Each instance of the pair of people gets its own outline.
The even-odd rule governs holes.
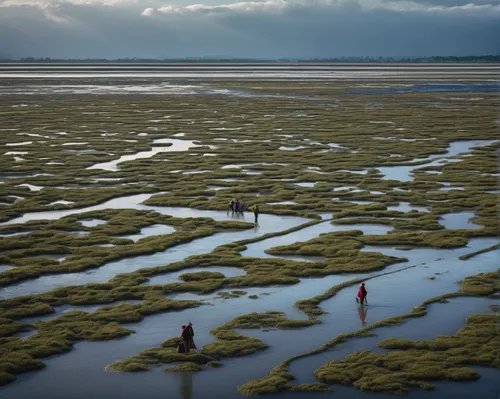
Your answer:
[[[239,213],[243,214],[244,208],[245,207],[242,200],[240,199],[232,199],[232,200],[229,206],[234,216],[234,213]]]
[[[178,348],[179,353],[189,353],[191,349],[196,350],[197,348],[194,342],[194,330],[191,322],[189,322],[187,326],[185,325],[181,325],[181,332],[180,339],[181,341]]]
[[[359,287],[358,292],[356,299],[356,302],[360,303],[362,306],[365,302],[367,305],[367,298],[366,300],[367,294],[367,292],[364,281]]]

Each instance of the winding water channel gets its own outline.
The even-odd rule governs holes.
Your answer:
[[[71,352],[43,360],[48,366],[36,372],[19,375],[17,381],[2,388],[2,398],[11,399],[23,398],[86,399],[93,397],[99,398],[198,399],[241,398],[235,389],[238,385],[263,376],[283,359],[312,350],[338,334],[350,332],[385,318],[405,313],[428,298],[458,290],[457,281],[474,274],[496,270],[499,265],[500,249],[478,255],[466,261],[459,260],[460,256],[492,246],[500,242],[498,237],[470,238],[466,247],[453,249],[413,248],[398,249],[394,246],[366,246],[361,250],[408,259],[379,271],[303,278],[296,285],[245,288],[245,294],[237,298],[225,299],[216,293],[201,295],[186,293],[167,295],[173,299],[202,299],[206,305],[177,312],[149,315],[141,322],[124,325],[136,333],[117,340],[101,342],[78,342]],[[223,360],[223,369],[207,369],[199,373],[165,373],[160,366],[148,373],[121,373],[103,372],[107,365],[152,347],[156,347],[167,338],[178,335],[180,324],[193,321],[196,332],[196,342],[199,348],[215,339],[208,331],[242,314],[272,310],[283,311],[291,318],[306,319],[305,315],[294,307],[295,301],[316,296],[334,286],[356,278],[366,278],[369,304],[362,313],[354,300],[357,286],[344,288],[320,305],[327,313],[321,316],[323,323],[305,329],[280,331],[271,329],[245,330],[244,334],[258,338],[271,347],[251,356]],[[83,272],[43,276],[0,288],[0,299],[43,293],[59,287],[107,281],[119,274],[174,263],[193,255],[207,253],[222,245],[284,231],[311,221],[307,218],[261,214],[258,226],[246,230],[221,232],[151,254],[117,260]],[[378,350],[375,343],[385,338],[397,336],[415,339],[431,339],[438,334],[451,334],[461,327],[466,316],[474,312],[487,312],[492,301],[484,298],[457,298],[446,304],[430,305],[428,316],[418,321],[410,320],[397,327],[377,330],[377,337],[347,341],[334,350],[292,363],[290,370],[297,378],[296,383],[314,382],[312,371],[327,360],[343,358],[346,354],[362,349]],[[364,223],[345,225],[331,223],[332,213],[324,213],[320,222],[293,232],[247,244],[242,256],[268,259],[279,258],[303,262],[319,262],[323,257],[299,256],[275,256],[265,253],[270,248],[310,240],[324,233],[360,229],[366,236],[391,234],[392,226]],[[66,216],[107,209],[129,209],[148,210],[181,218],[206,217],[216,220],[231,220],[225,211],[211,211],[180,207],[147,206],[143,203],[156,193],[118,197],[90,207],[28,213],[0,224],[4,226],[39,220],[55,220]],[[477,147],[499,142],[494,140],[465,140],[450,143],[445,153],[414,160],[410,165],[376,167],[385,180],[413,181],[415,171],[425,167],[439,167],[459,160],[459,156]],[[121,156],[115,160],[95,164],[87,169],[117,172],[124,162],[148,158],[164,152],[183,152],[201,146],[200,142],[168,138],[155,140],[151,150]],[[426,397],[455,399],[472,395],[487,399],[493,399],[490,388],[498,385],[498,372],[480,370],[486,384],[469,383],[433,393],[425,392]],[[243,268],[223,266],[195,267],[151,277],[144,285],[178,283],[182,274],[204,271],[219,272],[228,278],[247,274]],[[473,222],[474,212],[457,212],[441,215],[439,222],[445,229],[477,229],[481,226]],[[269,396],[273,398],[294,398],[339,397],[349,399],[365,398],[367,395],[346,387],[338,387],[333,394],[289,393]],[[94,311],[102,307],[138,301],[119,301],[111,304],[86,306],[56,306],[54,314],[22,319],[27,323],[54,318],[72,310]],[[123,237],[136,241],[145,237],[175,233],[173,226],[156,224],[144,228],[138,233]],[[427,212],[429,208],[402,202],[398,205],[387,206],[389,210]],[[304,189],[314,187],[319,181],[291,182]],[[81,224],[93,227],[106,221],[85,219],[82,215]],[[359,191],[355,186],[339,186],[334,191]],[[295,200],[270,203],[278,206],[296,205]],[[23,339],[37,332],[33,328],[18,334]],[[241,168],[252,164],[230,164],[221,169]],[[25,184],[32,191],[42,190],[41,186]],[[415,392],[409,398],[423,398],[424,392]],[[281,146],[282,152],[303,148]],[[360,175],[367,174],[368,169],[348,172]],[[235,182],[236,178],[221,178],[216,181]],[[0,273],[10,269],[10,265],[0,265]],[[253,222],[251,214],[238,220]],[[359,200],[350,202],[362,204],[375,202]],[[225,189],[229,187],[209,186],[214,190]],[[161,94],[167,89],[167,85],[158,89]],[[247,174],[261,173],[244,169]],[[373,190],[372,195],[383,195]]]

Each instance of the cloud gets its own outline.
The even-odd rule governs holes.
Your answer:
[[[476,12],[500,12],[500,0],[474,0],[480,2],[477,4],[471,0],[466,2],[459,0],[443,0],[431,1],[417,0],[413,1],[401,0],[307,0],[266,0],[262,1],[246,1],[224,4],[218,4],[214,5],[206,4],[168,5],[157,8],[147,8],[142,15],[151,17],[157,14],[191,14],[198,13],[202,14],[225,13],[231,12],[236,13],[275,12],[285,12],[294,9],[328,8],[330,12],[343,8],[355,8],[361,11],[386,10],[404,12],[463,12],[467,13]]]
[[[270,12],[283,10],[292,6],[297,2],[293,2],[284,0],[268,0],[266,1],[261,1],[239,2],[219,5],[193,4],[184,6],[172,5],[164,6],[150,12],[151,15],[155,12],[167,14],[184,13],[204,13],[229,11],[242,12],[254,12],[258,11],[263,12]]]
[[[177,5],[158,0],[0,0],[0,55],[19,56],[75,57],[174,57],[216,55],[259,57],[320,57],[358,55],[382,56],[397,55],[462,55],[500,52],[500,0],[274,0],[254,1],[206,0],[202,3],[195,3],[191,0],[177,0]]]

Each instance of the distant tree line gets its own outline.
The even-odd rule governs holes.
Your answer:
[[[299,63],[400,63],[500,63],[500,54],[495,55],[465,56],[439,56],[417,57],[358,57],[354,56],[346,57],[318,58],[281,58],[277,59],[255,58],[237,58],[225,57],[221,58],[199,57],[171,58],[156,59],[142,58],[122,58],[110,59],[98,58],[76,59],[60,59],[27,57],[15,59],[4,57],[0,57],[0,62],[28,62],[41,63],[48,62],[52,63],[63,62],[86,63],[86,62],[97,63],[109,63],[113,62],[126,63],[180,63],[184,62],[195,63]]]

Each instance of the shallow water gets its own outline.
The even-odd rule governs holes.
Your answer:
[[[7,270],[13,269],[13,267],[9,265],[0,265],[0,273]]]
[[[200,296],[189,293],[168,296],[177,299],[197,299],[209,301],[213,305],[177,312],[148,316],[141,323],[128,325],[138,333],[119,340],[77,343],[73,352],[44,360],[49,366],[41,371],[20,375],[18,381],[2,389],[5,398],[112,398],[116,397],[131,398],[237,398],[236,385],[265,375],[272,366],[293,355],[314,348],[341,331],[355,329],[362,325],[353,297],[356,287],[346,288],[323,305],[331,313],[324,316],[325,323],[305,330],[279,331],[249,330],[245,334],[258,337],[273,347],[251,357],[225,360],[222,370],[208,370],[198,374],[184,373],[164,373],[160,368],[148,373],[124,374],[103,372],[104,367],[111,362],[136,354],[149,347],[156,347],[165,339],[178,334],[179,324],[194,321],[199,347],[213,340],[207,331],[241,314],[255,311],[284,310],[291,317],[305,319],[304,315],[292,307],[296,300],[312,297],[335,285],[356,277],[369,277],[377,273],[368,273],[301,279],[300,283],[290,287],[257,287],[245,289],[247,295],[233,299],[216,298],[216,293]],[[388,266],[384,271],[393,271],[408,265],[421,265],[415,268],[368,281],[369,299],[367,322],[407,311],[421,300],[438,293],[456,290],[456,280],[480,271],[495,270],[498,266],[498,251],[481,255],[464,262],[457,259],[459,255],[487,247],[498,242],[493,239],[472,239],[466,248],[443,250],[418,248],[405,252],[388,247],[365,247],[363,251],[372,251],[408,258],[408,262]],[[209,251],[218,245],[289,228],[308,221],[304,219],[261,215],[261,225],[255,230],[221,233],[158,253],[108,263],[98,269],[55,276],[46,276],[6,288],[7,296],[41,292],[64,285],[106,280],[119,273],[171,263],[191,255]],[[34,80],[23,86],[0,86],[0,93],[17,92],[44,94],[56,92],[64,93],[115,94],[128,93],[153,95],[202,94],[247,97],[281,97],[277,95],[238,90],[224,90],[202,85],[178,85],[158,81],[151,84],[112,84],[108,81],[93,85],[38,85]],[[88,208],[30,213],[2,224],[22,223],[31,220],[51,219],[106,208],[152,210],[179,217],[211,217],[217,220],[228,220],[226,212],[206,211],[177,207],[154,207],[140,204],[154,194],[141,194],[114,199]],[[301,79],[313,76],[328,76],[332,79],[347,77],[358,79],[371,79],[386,75],[396,77],[439,76],[443,78],[454,78],[450,70],[427,71],[420,65],[412,72],[374,71],[372,66],[362,67],[358,73],[337,70],[331,71],[304,72],[293,70],[254,73],[225,71],[226,76]],[[308,240],[327,232],[345,230],[361,230],[366,234],[384,234],[390,231],[390,227],[378,225],[333,225],[327,221],[300,231],[249,245],[242,255],[272,258],[263,252],[270,247]],[[421,318],[405,330],[410,335],[431,337],[436,333],[447,333],[463,313],[472,312],[481,300],[468,302],[455,302],[430,308],[430,323]],[[489,399],[487,389],[498,382],[498,372],[485,378],[478,383],[447,383],[446,392],[425,393],[426,397],[447,398],[451,391],[456,399],[465,393]],[[177,281],[180,274],[202,271],[219,271],[228,276],[245,275],[243,268],[215,267],[192,268],[152,277],[148,285]],[[428,164],[396,167],[387,172],[411,179],[413,170],[431,166],[438,167],[455,160],[442,158],[456,155],[461,152],[452,143],[447,154],[426,158]],[[90,167],[118,171],[120,162],[154,156],[158,148],[172,149],[173,147],[158,147]],[[440,222],[447,228],[479,228],[468,220],[474,213],[445,214]],[[126,236],[134,241],[147,236],[172,233],[173,227],[164,225],[154,225],[143,228],[140,233]],[[364,398],[374,396],[343,387],[337,387],[332,396],[346,398]],[[55,315],[36,317],[32,320],[56,317],[63,312],[75,309],[93,311],[106,305],[94,305],[82,307],[57,306]],[[428,211],[424,207],[402,202],[387,209],[406,212],[411,210]],[[276,398],[330,396],[323,393],[288,393],[270,396]],[[456,91],[457,86],[408,88],[409,91],[430,90]],[[114,73],[126,77],[148,75],[140,73],[119,72],[94,74],[100,78]],[[320,257],[282,257],[302,261],[319,261]],[[188,76],[222,76],[201,71],[184,74]],[[70,76],[65,73],[43,72],[40,76]],[[160,129],[159,119],[151,119],[155,126],[150,134]],[[431,312],[443,305],[443,314],[436,316]],[[254,216],[250,213],[239,219],[252,222]],[[76,80],[90,75],[72,73]],[[162,72],[166,76],[184,76],[178,73]],[[228,178],[221,181],[236,182],[244,179]],[[289,144],[316,145],[312,141]],[[35,331],[26,331],[17,335],[25,337]],[[368,170],[346,172],[364,175]],[[498,66],[494,69],[488,76],[498,75]],[[301,111],[294,111],[294,116],[307,116]],[[317,182],[306,182],[304,187],[313,187]],[[359,204],[369,204],[373,201],[350,201]],[[281,201],[281,205],[292,205],[293,201]],[[214,190],[231,187],[208,186]],[[347,186],[355,192],[363,191],[353,186]],[[322,214],[323,220],[330,218],[332,214]],[[248,299],[253,294],[260,296],[257,300]],[[383,88],[398,91],[399,86]],[[114,179],[95,177],[96,181]],[[332,142],[329,147],[342,148]],[[409,397],[424,396],[417,392]],[[247,143],[253,140],[232,140]],[[184,132],[173,135],[182,138]],[[447,323],[436,323],[445,318]]]
[[[107,223],[107,221],[106,220],[98,219],[82,219],[78,221],[80,224],[86,227],[93,227]]]
[[[463,141],[456,141],[449,144],[446,154],[440,154],[432,155],[426,158],[420,159],[415,159],[416,162],[429,161],[426,163],[417,165],[395,166],[376,167],[383,176],[382,179],[386,180],[413,181],[412,172],[418,169],[431,166],[440,166],[448,162],[456,162],[460,160],[451,160],[444,157],[452,157],[464,153],[469,152],[473,147],[486,146],[498,141],[495,140],[465,140]]]
[[[321,235],[319,234],[339,231],[356,230],[363,231],[364,234],[384,234],[393,229],[391,227],[372,224],[335,225],[330,223],[330,221],[326,221],[285,235],[269,238],[268,239],[246,245],[248,248],[240,253],[244,256],[266,258],[270,258],[274,257],[297,260],[301,261],[310,259],[316,261],[322,259],[317,257],[295,256],[274,256],[264,253],[265,250],[276,246],[289,245],[298,242],[305,242]]]
[[[387,210],[392,210],[404,212],[408,212],[414,210],[416,210],[420,212],[428,212],[428,208],[427,207],[411,205],[410,203],[406,202],[401,202],[397,205],[393,206],[387,206]]]
[[[141,194],[119,197],[104,202],[104,203],[90,207],[74,209],[51,211],[47,211],[26,213],[20,217],[12,219],[7,222],[0,223],[0,225],[23,223],[34,220],[54,219],[58,219],[65,216],[81,213],[106,209],[132,209],[137,207],[141,203],[157,193],[153,194]]]
[[[456,298],[443,305],[438,303],[427,306],[428,311],[426,317],[406,320],[399,326],[375,329],[376,337],[372,337],[352,339],[338,345],[331,350],[309,357],[297,360],[291,364],[290,371],[297,379],[294,384],[308,383],[316,381],[312,372],[326,362],[332,360],[341,360],[350,353],[362,350],[368,350],[383,353],[388,351],[377,348],[377,343],[388,338],[404,338],[414,340],[434,339],[438,335],[452,335],[465,325],[465,319],[472,313],[489,313],[489,305],[498,302],[487,298]],[[353,313],[357,313],[359,328],[372,323],[371,316],[372,310],[370,306],[361,307],[357,305]],[[439,322],[446,319],[446,323]]]
[[[476,229],[481,227],[481,225],[472,222],[469,220],[475,217],[474,212],[459,212],[457,213],[451,213],[440,216],[439,222],[447,229]]]
[[[296,185],[302,187],[314,187],[316,183],[317,182],[301,182],[299,183],[293,183]]]
[[[240,314],[243,307],[247,312],[270,310],[288,311],[291,317],[295,317],[292,307],[293,301],[315,295],[343,281],[357,276],[349,276],[328,276],[322,279],[305,279],[292,289],[285,287],[252,288],[244,291],[257,294],[270,293],[253,300],[243,297],[218,302],[215,307],[205,306],[176,313],[149,316],[142,323],[129,325],[137,333],[123,339],[108,342],[78,343],[73,351],[68,354],[47,359],[48,367],[38,372],[19,376],[19,381],[4,388],[5,398],[28,397],[36,385],[37,396],[47,394],[56,398],[74,397],[81,398],[91,396],[102,397],[117,396],[131,399],[138,396],[180,398],[187,398],[179,393],[180,387],[192,378],[192,398],[237,398],[236,386],[264,375],[281,360],[314,348],[340,332],[361,327],[357,306],[353,300],[357,287],[351,287],[341,291],[322,305],[331,313],[323,317],[325,323],[305,330],[269,331],[250,330],[245,332],[273,346],[267,350],[249,357],[224,360],[224,367],[219,370],[209,370],[196,374],[171,374],[162,372],[160,368],[148,373],[109,373],[102,371],[106,365],[137,353],[149,347],[157,346],[168,337],[176,335],[180,324],[193,321],[196,334],[196,342],[199,347],[213,339],[208,334],[208,330]],[[485,253],[469,260],[466,268],[456,267],[457,261],[455,256],[436,269],[429,263],[429,269],[421,267],[368,281],[369,301],[366,322],[374,322],[378,319],[405,312],[437,292],[442,293],[456,290],[456,277],[496,268],[496,258],[490,253]],[[425,280],[425,276],[443,268],[452,269],[440,277],[442,285],[435,281]],[[479,240],[470,247],[485,246],[489,243]],[[54,392],[53,387],[55,381],[65,381],[64,385],[58,382],[58,390]],[[228,383],[221,383],[221,374]],[[272,397],[289,397],[285,394]],[[410,270],[414,275],[406,275]],[[85,383],[90,379],[92,384]]]
[[[128,161],[139,159],[150,158],[159,153],[166,152],[178,152],[187,151],[191,148],[200,146],[191,141],[175,139],[166,138],[164,139],[158,139],[153,142],[156,144],[172,144],[168,147],[160,147],[156,146],[151,149],[152,150],[139,152],[135,154],[121,156],[119,159],[108,162],[100,163],[88,167],[87,169],[102,169],[112,171],[118,171],[119,169],[118,164]]]
[[[191,242],[173,247],[161,252],[110,262],[96,269],[91,269],[84,272],[42,276],[36,279],[26,281],[0,289],[0,298],[4,299],[16,296],[46,292],[58,287],[85,284],[91,282],[105,282],[120,273],[135,271],[142,268],[160,266],[182,260],[188,256],[211,252],[215,247],[235,241],[256,237],[264,234],[288,229],[307,222],[308,219],[293,217],[283,217],[271,215],[262,215],[259,225],[248,230],[217,233],[211,236],[197,239]],[[162,208],[154,207],[155,210],[160,210],[164,213],[173,215],[177,217],[212,217],[218,220],[227,220],[226,212],[208,211],[200,211],[188,208]]]
[[[369,94],[373,95],[388,94],[395,94],[412,92],[423,93],[443,92],[464,93],[479,93],[500,92],[500,84],[496,83],[485,83],[475,84],[467,83],[459,84],[455,83],[451,84],[416,84],[403,87],[379,88],[349,89],[345,91],[352,94]]]
[[[171,226],[167,225],[159,224],[148,226],[141,229],[140,233],[136,234],[121,236],[118,238],[124,238],[133,240],[135,242],[143,238],[155,235],[163,235],[170,234],[175,232],[175,228]]]

